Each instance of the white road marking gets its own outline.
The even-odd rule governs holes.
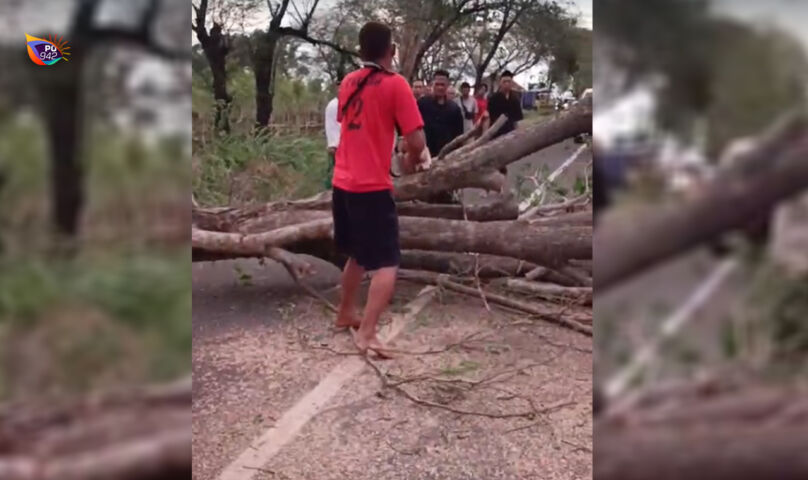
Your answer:
[[[606,383],[604,390],[607,399],[613,399],[623,394],[628,388],[630,384],[649,363],[655,358],[660,347],[665,341],[677,334],[699,308],[703,306],[711,296],[738,266],[737,260],[730,258],[721,262],[678,309],[663,321],[659,334],[644,345],[639,349],[628,364],[609,379]]]
[[[529,216],[536,207],[532,208],[531,207],[534,203],[539,206],[542,204],[545,191],[548,185],[552,183],[569,168],[582,153],[590,147],[587,143],[581,146],[566,160],[554,171],[550,174],[542,184],[526,199],[519,205],[519,211],[525,216]]]
[[[251,480],[258,471],[254,468],[262,468],[287,444],[296,436],[299,432],[340,390],[349,380],[361,372],[366,365],[363,359],[357,356],[349,356],[330,371],[322,381],[281,416],[275,424],[254,441],[230,464],[218,475],[217,480]],[[386,342],[393,340],[416,316],[432,299],[437,289],[429,285],[420,291],[416,298],[407,304],[407,311],[404,315],[396,316],[393,322],[385,329],[380,332],[381,339]]]

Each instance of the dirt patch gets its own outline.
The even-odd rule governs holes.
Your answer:
[[[462,479],[469,478],[504,479],[582,479],[591,477],[591,339],[560,328],[502,312],[488,313],[474,299],[446,294],[417,315],[395,342],[397,348],[411,353],[377,364],[390,383],[399,383],[410,395],[434,406],[419,405],[392,389],[381,389],[378,374],[368,366],[338,393],[268,465],[255,465],[255,479]],[[353,351],[348,334],[330,331],[330,319],[315,300],[297,296],[287,298],[287,319],[248,323],[208,331],[203,340],[194,342],[194,396],[193,417],[194,479],[212,480],[278,418]],[[397,312],[420,287],[401,282],[392,311]],[[448,409],[486,414],[456,413]]]

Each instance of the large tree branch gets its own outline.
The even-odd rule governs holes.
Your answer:
[[[689,398],[670,398],[661,406],[635,408],[615,416],[604,416],[595,425],[595,448],[594,477],[605,480],[626,480],[708,478],[712,480],[795,480],[808,478],[808,456],[804,455],[808,440],[808,393],[797,388],[745,387],[728,392],[716,393],[705,392]]]
[[[310,36],[306,30],[289,27],[280,27],[276,30],[279,34],[300,39],[314,45],[323,46],[327,46],[338,52],[355,57],[359,57],[359,53],[353,50],[348,49],[330,40],[316,39]]]
[[[703,189],[701,194],[685,201],[649,208],[646,213],[633,216],[629,230],[624,223],[604,224],[595,237],[594,242],[598,260],[595,275],[596,289],[605,289],[647,268],[733,229],[741,228],[752,220],[766,214],[779,202],[808,188],[808,127],[802,122],[795,134],[793,125],[783,127],[783,135],[792,140],[776,147],[777,151],[772,155],[774,142],[763,142],[763,147],[749,153],[737,168],[726,171]],[[635,235],[638,230],[643,235]],[[803,118],[794,121],[804,122]]]

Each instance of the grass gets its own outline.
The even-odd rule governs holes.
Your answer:
[[[79,252],[74,256],[54,255],[51,248],[58,241],[51,235],[49,215],[49,156],[37,116],[17,114],[3,119],[0,128],[0,169],[7,181],[0,191],[0,365],[0,399],[78,392],[116,385],[170,379],[190,371],[191,331],[190,324],[191,292],[187,234],[189,226],[187,211],[190,186],[189,155],[181,139],[167,139],[147,145],[133,133],[115,131],[100,124],[88,127],[81,155],[86,171],[87,203],[83,218]],[[156,235],[168,227],[184,235],[170,241]]]
[[[197,201],[204,205],[221,205],[269,201],[287,198],[299,198],[315,194],[325,188],[328,162],[324,138],[312,137],[231,135],[214,138],[205,143],[197,145],[194,150],[193,189]]]
[[[0,260],[0,324],[14,345],[8,345],[5,352],[16,365],[13,372],[6,371],[0,380],[0,395],[17,393],[16,384],[25,383],[44,390],[83,390],[110,383],[125,381],[135,382],[170,379],[190,370],[191,331],[190,326],[191,302],[190,269],[185,249],[179,251],[95,254],[64,260],[35,257]],[[47,364],[28,371],[26,359],[37,356],[48,359]],[[119,378],[109,379],[107,374],[114,371]]]

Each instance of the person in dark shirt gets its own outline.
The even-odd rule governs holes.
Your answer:
[[[418,106],[425,125],[424,130],[427,146],[433,158],[437,156],[441,149],[452,140],[463,133],[463,116],[460,108],[455,102],[449,101],[447,94],[449,82],[449,73],[444,70],[440,70],[435,73],[433,83],[433,95],[425,96],[418,100]]]
[[[437,70],[434,75],[432,87],[432,95],[423,97],[418,100],[418,106],[424,122],[424,131],[427,147],[431,156],[435,158],[443,147],[456,137],[463,134],[463,115],[458,103],[448,100],[449,74],[446,70]],[[452,191],[439,193],[426,200],[432,203],[453,203]]]
[[[511,132],[516,129],[516,122],[521,121],[523,117],[520,99],[518,94],[512,90],[513,82],[513,74],[509,71],[504,71],[500,79],[499,90],[495,93],[491,95],[488,101],[488,109],[491,125],[502,115],[506,115],[507,121],[494,138],[496,138]],[[504,174],[508,171],[504,166],[500,171]]]

